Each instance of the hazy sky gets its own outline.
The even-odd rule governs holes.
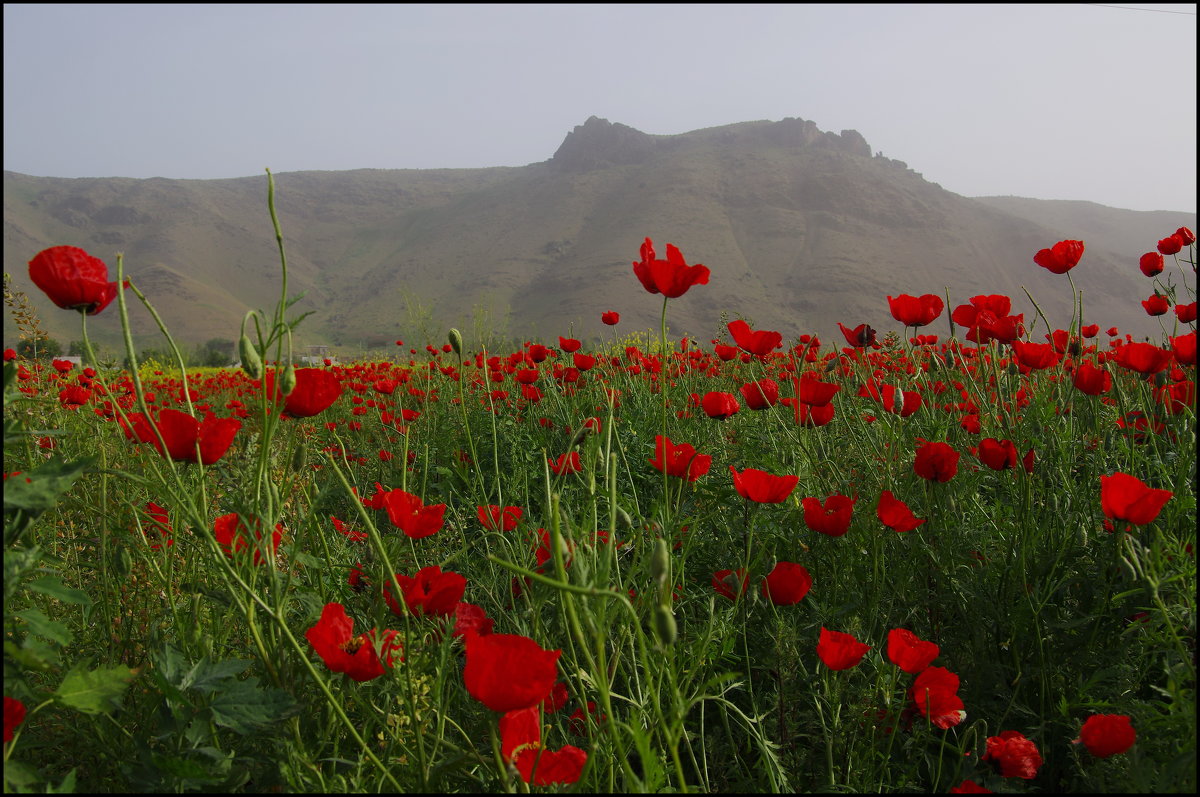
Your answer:
[[[857,129],[873,147],[956,193],[1089,200],[1120,208],[1196,211],[1196,6],[980,5],[437,5],[4,5],[4,169],[40,176],[217,178],[302,170],[517,166],[549,159],[568,132],[594,115],[657,135],[745,121],[801,116],[825,130]]]

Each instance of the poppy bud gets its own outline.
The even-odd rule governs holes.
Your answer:
[[[267,483],[269,496],[273,510],[277,511],[282,506],[278,489],[276,482],[273,480],[267,480]]]
[[[280,389],[284,397],[288,396],[296,387],[297,381],[296,370],[293,364],[288,363],[283,372],[280,383]]]
[[[651,559],[651,576],[661,584],[665,582],[668,576],[670,560],[666,540],[661,538],[656,538],[654,550]]]
[[[132,572],[132,558],[128,548],[123,545],[120,550],[119,563],[119,574],[123,576],[127,575]]]
[[[294,452],[291,463],[293,471],[299,472],[304,469],[307,459],[307,447],[304,445],[299,445]]]
[[[626,510],[618,506],[616,509],[617,518],[622,528],[627,530],[633,528],[633,522],[631,517]]]
[[[249,378],[254,379],[260,379],[263,372],[262,360],[247,335],[242,334],[239,340],[238,347],[242,368]]]
[[[667,606],[660,605],[656,607],[654,619],[654,629],[657,639],[664,647],[672,645],[677,637],[677,625],[672,610]]]
[[[461,332],[455,328],[451,328],[449,331],[449,342],[455,354],[461,356],[462,352],[463,342]]]

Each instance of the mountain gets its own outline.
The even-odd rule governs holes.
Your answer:
[[[572,130],[550,160],[525,167],[284,173],[276,175],[276,200],[289,266],[288,294],[306,293],[292,312],[314,312],[298,329],[297,345],[324,343],[349,354],[397,340],[440,343],[450,325],[478,335],[490,330],[519,338],[611,335],[598,321],[603,310],[618,310],[623,332],[658,328],[662,297],[646,293],[631,272],[642,240],[649,235],[662,258],[668,241],[679,247],[688,262],[708,265],[712,281],[671,302],[668,319],[673,334],[711,338],[723,332],[722,318],[746,317],[754,326],[782,330],[787,340],[809,331],[840,342],[836,324],[867,322],[881,331],[899,328],[888,312],[887,295],[949,292],[952,307],[979,293],[1006,293],[1030,323],[1035,314],[1021,287],[1028,287],[1054,326],[1065,327],[1072,316],[1068,280],[1033,265],[1033,254],[1063,238],[1084,239],[1088,249],[1071,275],[1083,293],[1086,319],[1141,335],[1160,332],[1139,304],[1152,290],[1137,268],[1137,258],[1182,224],[1195,229],[1196,214],[1120,210],[1084,202],[1050,202],[1010,197],[967,198],[942,189],[899,161],[881,157],[856,131],[824,132],[807,120],[755,121],[660,137],[594,117]],[[29,283],[26,262],[39,250],[59,243],[79,246],[108,262],[115,280],[115,252],[123,252],[126,271],[181,340],[234,339],[247,309],[271,309],[280,292],[279,258],[266,205],[266,176],[216,180],[42,178],[4,172],[4,261],[16,287],[29,293],[47,327],[61,341],[79,338],[77,318],[54,307]],[[119,338],[115,307],[89,321],[89,332],[108,345]],[[145,309],[130,313],[140,345],[155,345],[156,326]],[[945,315],[925,331],[945,336],[949,329]],[[5,339],[13,338],[12,320],[5,315]]]

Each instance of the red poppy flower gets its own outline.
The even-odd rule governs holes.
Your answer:
[[[987,750],[982,759],[996,765],[1002,777],[1016,777],[1028,780],[1034,778],[1043,762],[1035,744],[1018,731],[1004,731],[999,736],[988,737],[986,741]]]
[[[926,717],[935,727],[946,729],[960,724],[966,717],[963,701],[955,692],[930,687],[921,689],[914,698],[914,704],[921,716]]]
[[[953,787],[948,791],[951,793],[995,793],[983,786],[976,783],[970,779],[965,779],[962,783],[957,786]]]
[[[582,465],[578,451],[572,451],[561,455],[555,460],[547,459],[550,468],[556,475],[560,475],[564,473],[578,473],[582,471]]]
[[[907,327],[919,327],[929,324],[941,314],[944,308],[943,300],[935,294],[927,294],[917,297],[905,294],[895,297],[887,296],[892,317]]]
[[[3,702],[3,742],[7,743],[13,740],[15,731],[24,721],[26,714],[26,708],[22,701],[4,695]]]
[[[1170,307],[1168,300],[1162,295],[1155,293],[1146,300],[1142,300],[1141,304],[1149,316],[1160,316],[1166,314]]]
[[[726,362],[733,360],[738,354],[738,347],[721,344],[714,344],[714,352],[721,361]]]
[[[917,519],[908,506],[893,495],[891,491],[885,489],[881,495],[877,507],[877,516],[885,525],[897,532],[902,533],[912,531],[924,523],[926,519]]]
[[[559,335],[559,348],[566,353],[573,353],[579,350],[582,345],[581,341],[571,338],[565,338]]]
[[[780,560],[760,584],[763,596],[778,606],[794,605],[802,600],[811,588],[813,581],[807,569],[798,564]]]
[[[492,530],[512,531],[516,528],[523,513],[521,508],[514,506],[502,507],[495,505],[477,507],[477,517],[485,529]]]
[[[118,288],[117,283],[107,281],[108,269],[104,261],[89,254],[80,248],[69,246],[57,246],[40,251],[29,263],[29,275],[34,284],[43,291],[54,304],[63,309],[77,309],[89,315],[95,315],[103,311],[116,296]]]
[[[741,319],[728,323],[728,328],[736,344],[743,350],[753,355],[764,356],[781,347],[782,343],[782,334],[776,331],[751,331],[748,323]]]
[[[1196,236],[1188,227],[1179,227],[1176,232],[1175,235],[1179,237],[1183,246],[1190,246],[1196,242]]]
[[[715,572],[711,582],[714,590],[720,595],[732,601],[736,601],[739,596],[745,592],[748,586],[749,575],[743,567],[736,570],[724,569]]]
[[[807,497],[802,500],[805,524],[813,530],[831,537],[839,537],[847,533],[851,519],[855,500],[843,495],[834,495],[827,498],[824,503],[814,497]]]
[[[1172,358],[1170,353],[1149,343],[1135,342],[1125,344],[1116,349],[1110,356],[1122,367],[1147,375],[1158,372],[1166,368],[1170,363]]]
[[[1033,370],[1042,370],[1057,365],[1060,360],[1057,352],[1052,344],[1044,344],[1028,343],[1015,339],[1011,344],[1017,362]]]
[[[1182,237],[1177,234],[1173,234],[1157,242],[1157,248],[1160,253],[1164,255],[1172,255],[1178,253],[1184,245]]]
[[[1056,243],[1051,249],[1042,249],[1034,257],[1034,263],[1056,274],[1064,274],[1077,265],[1084,251],[1084,242],[1076,240],[1066,240]]]
[[[765,410],[776,404],[778,400],[779,388],[778,383],[771,379],[765,378],[740,386],[739,391],[748,407],[752,410]]]
[[[618,324],[620,319],[619,313],[612,311],[608,311],[603,313],[602,314],[601,319],[604,324],[612,326]]]
[[[708,417],[720,420],[726,419],[739,411],[740,405],[731,393],[721,392],[707,392],[701,402],[701,407]]]
[[[1139,267],[1144,275],[1151,278],[1162,272],[1164,268],[1164,262],[1163,255],[1158,252],[1147,252],[1141,256],[1139,263]]]
[[[864,348],[876,345],[876,338],[877,332],[867,324],[863,323],[858,325],[851,330],[838,321],[839,328],[850,346],[857,348]]]
[[[343,391],[342,386],[333,372],[319,368],[305,368],[295,370],[296,386],[284,400],[284,413],[294,418],[312,417],[330,407],[341,395]],[[270,372],[266,375],[268,393],[273,389],[274,373]]]
[[[329,669],[334,672],[344,673],[357,682],[369,681],[383,674],[384,667],[375,646],[373,632],[354,635],[353,630],[353,620],[348,617],[341,603],[327,603],[317,624],[306,631],[305,636]],[[396,631],[386,631],[383,643],[384,657],[391,665],[393,651],[399,648],[399,643],[395,641]]]
[[[1097,714],[1089,717],[1082,726],[1079,737],[1074,743],[1083,742],[1090,754],[1099,758],[1105,758],[1126,752],[1136,742],[1136,733],[1131,724],[1129,715]]]
[[[445,504],[425,505],[420,497],[397,489],[389,491],[383,496],[382,507],[387,511],[390,521],[412,539],[424,538],[432,535],[440,530],[444,523]]]
[[[223,458],[242,424],[237,418],[219,418],[210,414],[201,422],[185,412],[167,408],[159,411],[156,425],[166,445],[166,456],[176,461],[209,465]],[[128,417],[133,431],[121,421],[127,437],[136,436],[139,442],[150,443],[163,455],[162,445],[152,426],[141,413],[130,413]]]
[[[1175,311],[1180,323],[1191,323],[1195,321],[1197,317],[1196,301],[1185,304],[1175,304]]]
[[[733,466],[729,467],[737,494],[746,499],[758,503],[781,503],[786,500],[800,480],[797,475],[776,476],[764,471],[748,467],[739,474]]]
[[[566,745],[558,751],[551,751],[542,747],[540,716],[536,706],[508,712],[500,720],[501,751],[504,759],[514,765],[524,782],[537,786],[556,784],[569,785],[577,781],[587,760],[587,752],[571,745]]]
[[[494,711],[505,712],[536,706],[549,696],[557,678],[557,662],[563,651],[542,649],[534,640],[524,636],[504,634],[479,635],[469,632],[465,638],[465,665],[463,674],[465,685],[470,695]]]
[[[712,459],[711,455],[697,455],[694,447],[689,444],[674,444],[670,439],[660,435],[655,435],[656,457],[648,461],[655,469],[668,475],[694,482],[710,470]]]
[[[1015,468],[1017,464],[1018,454],[1015,444],[1010,440],[998,440],[994,438],[987,438],[980,441],[977,451],[978,459],[991,469],[999,471]]]
[[[953,322],[968,329],[966,340],[982,344],[994,340],[1009,342],[1016,339],[1023,331],[1023,314],[1013,316],[1009,314],[1011,307],[1011,299],[1003,295],[982,295],[969,298],[970,303],[956,307],[951,316]]]
[[[92,391],[79,385],[69,385],[59,392],[59,399],[60,403],[64,408],[76,410],[81,406],[87,403],[92,398]]]
[[[824,382],[811,372],[805,372],[800,379],[793,381],[797,391],[797,397],[799,401],[811,406],[826,406],[841,389],[840,385]]]
[[[415,615],[444,616],[451,614],[463,596],[467,582],[466,578],[459,574],[449,571],[443,572],[440,567],[435,565],[422,568],[412,577],[396,573],[396,580],[399,585],[408,611]],[[400,616],[404,614],[392,593],[392,586],[390,580],[385,583],[383,591],[386,603],[394,614]]]
[[[904,628],[897,628],[889,631],[887,654],[888,658],[903,671],[910,674],[918,674],[927,669],[935,658],[939,655],[940,649],[935,643],[922,640],[914,633]]]
[[[1172,353],[1174,357],[1179,364],[1184,366],[1191,365],[1196,365],[1196,333],[1192,332],[1185,335],[1179,336],[1172,336],[1170,339]]]
[[[574,367],[581,371],[587,371],[596,365],[596,357],[577,352],[573,354]]]
[[[1089,361],[1084,361],[1077,366],[1073,375],[1073,384],[1075,388],[1088,395],[1101,395],[1112,388],[1112,376],[1105,370],[1096,366]]]
[[[452,632],[453,636],[464,637],[469,631],[482,635],[492,634],[494,624],[494,620],[488,617],[485,610],[476,605],[459,601],[454,608],[455,624]]]
[[[784,405],[792,407],[794,411],[794,419],[797,424],[807,427],[816,428],[822,427],[830,423],[835,415],[835,406],[831,403],[821,406],[813,406],[789,397],[780,400]]]
[[[150,542],[149,547],[153,550],[159,550],[164,543],[167,547],[173,546],[172,528],[170,523],[168,510],[151,501],[145,505],[145,514],[150,522],[143,525],[142,530],[148,540],[160,540],[164,542]]]
[[[1089,325],[1085,325],[1080,328],[1080,335],[1084,338],[1095,338],[1099,333],[1099,324],[1091,324]]]
[[[1134,476],[1121,472],[1117,472],[1110,476],[1101,476],[1101,508],[1106,517],[1116,520],[1122,520],[1135,525],[1143,525],[1153,522],[1158,516],[1164,506],[1174,496],[1171,491],[1151,488]]]
[[[848,669],[857,665],[870,647],[849,634],[829,630],[822,626],[816,652],[824,664],[831,669],[837,671]]]
[[[261,527],[255,521],[254,536],[259,542],[251,543],[244,533],[246,528],[237,512],[217,517],[214,522],[214,536],[219,545],[224,551],[227,557],[232,558],[234,554],[253,547],[253,564],[257,566],[265,561],[260,548],[262,537]],[[282,526],[277,523],[272,533],[271,548],[273,553],[277,550],[282,538]]]
[[[667,243],[667,260],[656,260],[651,238],[647,237],[641,247],[641,261],[633,263],[634,273],[647,291],[653,294],[661,293],[667,298],[677,298],[683,295],[694,285],[709,283],[710,270],[705,266],[700,264],[688,266],[678,248]]]
[[[944,442],[926,442],[917,449],[914,464],[914,471],[924,479],[944,483],[956,476],[960,453]]]

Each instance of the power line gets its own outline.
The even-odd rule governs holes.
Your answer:
[[[1195,16],[1197,12],[1190,12],[1161,9],[1134,7],[1100,4],[1087,4],[1096,7],[1100,7],[1124,10],[1145,11],[1151,12],[1164,13]]]

